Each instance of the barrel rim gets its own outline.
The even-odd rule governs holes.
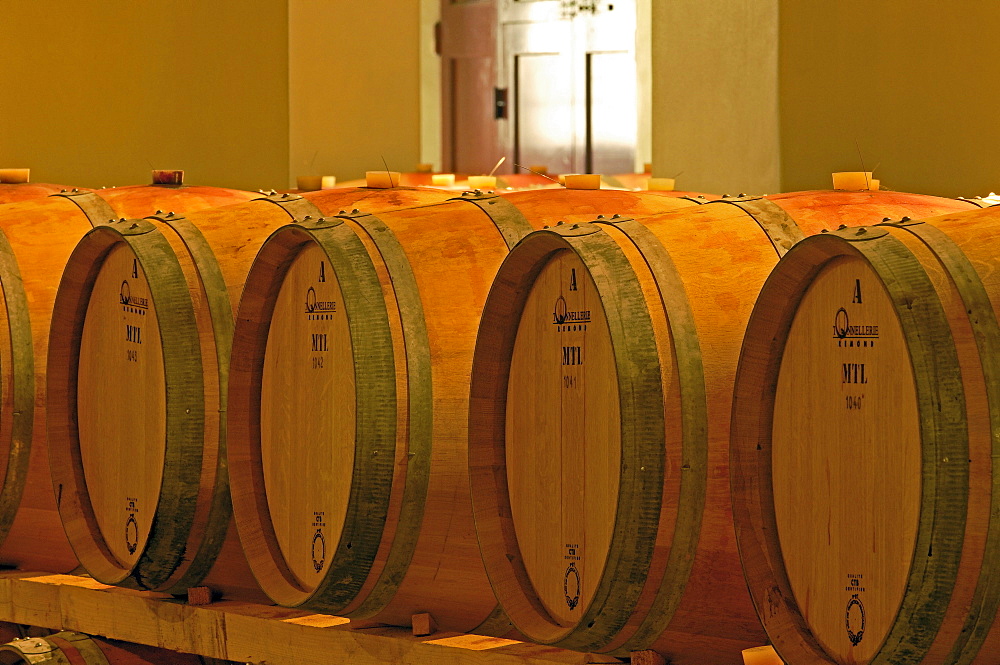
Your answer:
[[[61,631],[41,638],[52,646],[54,650],[62,655],[69,665],[109,665],[109,661],[98,643],[88,635],[73,631]],[[74,656],[66,651],[71,650],[78,652]]]
[[[212,329],[212,348],[201,348],[204,354],[214,354],[216,366],[216,383],[220,413],[217,438],[214,443],[217,457],[204,526],[200,529],[192,529],[189,538],[188,551],[194,550],[168,579],[157,585],[157,590],[178,594],[199,583],[208,575],[223,546],[232,516],[232,505],[229,493],[229,483],[226,461],[227,434],[225,412],[227,402],[228,374],[234,324],[234,318],[228,289],[217,258],[210,244],[197,226],[184,216],[164,214],[145,218],[164,225],[176,235],[191,259],[196,275],[196,282],[193,286],[201,291],[208,306]],[[158,226],[157,233],[164,233]]]
[[[148,221],[126,220],[94,227],[80,239],[66,265],[56,295],[50,332],[47,371],[47,425],[51,476],[59,494],[59,511],[66,534],[81,563],[99,581],[144,589],[158,587],[183,563],[185,541],[191,526],[198,491],[204,419],[202,369],[200,348],[191,299],[181,267],[168,242]],[[77,368],[86,312],[96,279],[109,253],[122,242],[132,250],[147,277],[151,300],[157,304],[157,323],[161,333],[166,399],[166,435],[164,443],[164,465],[154,519],[140,557],[130,566],[114,557],[102,536],[86,492],[76,420]]]
[[[967,435],[962,418],[965,404],[955,345],[941,304],[931,283],[915,257],[901,242],[886,233],[862,228],[811,236],[793,246],[774,268],[762,288],[746,328],[735,380],[730,443],[730,475],[734,523],[743,571],[757,614],[780,656],[789,662],[816,660],[834,663],[808,626],[792,592],[778,544],[770,472],[770,442],[774,402],[781,357],[794,315],[810,285],[829,263],[844,255],[863,259],[876,272],[889,295],[908,344],[907,349],[916,386],[921,435],[923,441],[921,501],[913,558],[897,616],[902,618],[889,631],[871,663],[880,664],[901,653],[916,661],[931,646],[951,594],[940,587],[954,581],[960,556],[946,546],[955,529],[964,530],[965,492],[954,490],[968,484],[968,470],[937,470],[942,458],[958,461],[968,458]],[[956,399],[941,400],[938,386],[947,386],[941,391]],[[924,585],[931,588],[924,601],[919,597]],[[934,548],[935,557],[917,556]],[[755,345],[749,340],[768,340]]]
[[[515,626],[534,641],[572,649],[595,650],[608,643],[625,625],[645,583],[658,524],[662,486],[664,430],[659,360],[654,336],[635,273],[613,239],[597,226],[566,225],[533,232],[522,239],[505,259],[496,276],[483,309],[472,368],[469,431],[469,463],[476,530],[486,570],[499,601]],[[590,270],[602,302],[614,303],[606,307],[616,366],[646,369],[635,373],[618,371],[622,434],[622,456],[620,488],[611,544],[595,593],[576,626],[559,627],[536,596],[518,551],[517,539],[509,509],[505,455],[506,392],[517,329],[508,323],[519,320],[532,282],[551,258],[560,251],[573,251]],[[612,284],[609,273],[622,277]]]
[[[35,404],[35,368],[32,333],[29,306],[16,256],[5,233],[0,230],[0,289],[3,295],[4,310],[10,343],[9,348],[11,367],[10,429],[9,440],[3,442],[7,449],[6,467],[0,490],[0,544],[5,540],[12,526],[27,483],[32,442]]]
[[[366,594],[363,588],[357,599],[345,608],[345,614],[354,618],[367,618],[375,615],[388,606],[404,579],[417,546],[422,526],[430,480],[433,448],[433,413],[434,395],[432,379],[433,372],[429,336],[418,284],[404,249],[390,227],[375,214],[360,213],[337,216],[358,235],[364,234],[376,251],[368,253],[371,263],[380,260],[391,284],[391,294],[384,294],[398,313],[402,351],[406,368],[405,407],[407,411],[406,464],[399,506],[394,515],[395,524],[391,534],[391,541],[381,566],[375,565],[368,571],[374,577]],[[394,488],[389,487],[387,495],[391,506]],[[427,207],[435,207],[456,199],[449,199]]]
[[[914,236],[927,248],[946,271],[968,314],[970,325],[973,331],[986,393],[990,426],[995,433],[1000,423],[1000,357],[994,351],[1000,347],[1000,327],[988,293],[979,273],[961,247],[937,224],[921,221],[893,224]],[[962,663],[969,662],[978,654],[990,631],[1000,606],[1000,588],[996,584],[998,571],[992,566],[984,565],[980,568],[972,601],[976,611],[967,613],[961,632],[949,651],[949,659]],[[984,561],[989,561],[1000,549],[1000,444],[1000,438],[992,435],[992,486],[987,537],[984,547]],[[979,207],[991,207],[985,203]]]
[[[371,488],[391,487],[396,436],[395,409],[380,408],[396,402],[395,367],[391,335],[380,283],[369,254],[355,232],[340,219],[320,219],[310,223],[294,223],[277,228],[261,246],[248,274],[237,316],[230,370],[228,424],[231,435],[228,456],[234,515],[249,564],[262,589],[280,605],[309,607],[320,611],[337,612],[354,600],[366,579],[380,545],[389,503],[389,491],[375,491]],[[310,242],[322,248],[340,282],[349,324],[354,357],[357,412],[353,480],[341,535],[323,579],[312,589],[305,588],[290,570],[277,542],[268,507],[261,462],[260,399],[267,334],[280,288],[295,256]]]
[[[665,557],[663,574],[658,581],[654,579],[653,598],[645,615],[633,631],[622,631],[614,641],[620,645],[615,651],[645,649],[667,629],[681,603],[697,554],[707,497],[708,473],[708,402],[703,359],[697,325],[684,282],[668,250],[646,223],[632,219],[598,221],[601,226],[617,228],[640,252],[656,286],[671,344],[660,353],[669,353],[676,365],[679,387],[677,398],[681,412],[679,465],[681,470],[680,479],[676,484],[676,505],[671,523],[663,524],[661,506],[661,523],[664,532],[669,533],[669,554]],[[667,457],[675,453],[670,450],[664,450]]]

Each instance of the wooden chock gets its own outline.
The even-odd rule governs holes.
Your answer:
[[[604,653],[598,653],[588,652],[583,654],[585,659],[585,663],[592,665],[622,665],[628,662],[625,656],[621,658]]]
[[[412,632],[414,636],[426,636],[434,634],[437,629],[436,624],[431,614],[427,613],[412,614]]]
[[[632,665],[666,665],[669,663],[662,654],[652,650],[639,650],[630,652],[630,660]]]
[[[204,586],[199,587],[192,587],[187,590],[187,605],[207,605],[213,603],[213,596],[211,588]]]
[[[771,645],[762,646],[749,648],[742,651],[744,665],[784,665],[784,663]]]

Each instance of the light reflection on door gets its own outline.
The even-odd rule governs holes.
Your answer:
[[[470,173],[487,172],[501,155],[508,158],[498,172],[509,173],[517,170],[513,164],[546,166],[553,173],[581,172],[624,173],[635,171],[638,137],[638,70],[636,60],[636,16],[637,0],[443,0],[441,29],[443,150],[445,168]]]
[[[501,145],[515,164],[544,165],[555,173],[580,172],[626,173],[634,170],[638,136],[636,41],[636,0],[614,0],[610,2],[570,2],[566,0],[500,0],[499,87],[507,87],[513,102],[509,121],[498,121]]]
[[[584,167],[587,172],[610,174],[631,172],[634,168],[638,127],[636,107],[637,92],[635,75],[628,75],[635,70],[635,58],[633,53],[625,52],[587,53],[587,107],[588,111],[586,160]]]

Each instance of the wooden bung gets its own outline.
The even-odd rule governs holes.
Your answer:
[[[0,183],[9,184],[27,184],[30,180],[30,169],[16,168],[0,168]]]
[[[49,472],[45,423],[45,374],[49,328],[58,278],[76,242],[96,223],[102,224],[119,215],[146,214],[161,206],[180,210],[203,208],[251,198],[251,193],[206,187],[172,188],[137,186],[100,190],[71,189],[46,198],[36,198],[0,206],[0,283],[3,291],[0,306],[0,398],[0,477],[4,478],[0,493],[0,565],[65,573],[79,566],[61,526]],[[107,395],[113,387],[103,385],[101,392]]]
[[[742,333],[759,290],[772,266],[795,242],[826,227],[876,222],[883,217],[971,209],[966,202],[899,193],[802,192],[764,198],[728,198],[696,207],[635,219],[599,219],[591,224],[563,224],[522,238],[501,266],[483,310],[473,362],[469,414],[469,460],[476,527],[486,568],[498,599],[517,629],[529,640],[576,650],[617,654],[654,649],[676,665],[735,663],[744,649],[767,642],[743,581],[732,527],[728,467],[730,401]]]
[[[236,321],[229,386],[229,458],[235,516],[250,563],[264,590],[279,604],[398,625],[411,625],[414,615],[429,615],[439,629],[495,634],[510,630],[486,579],[472,523],[466,450],[469,372],[480,311],[495,273],[511,245],[535,227],[578,215],[612,214],[623,207],[647,213],[697,205],[690,199],[631,193],[540,190],[504,195],[467,193],[443,202],[370,214],[370,210],[293,223],[274,232],[261,249],[248,276]]]
[[[786,662],[865,663],[869,662],[994,663],[1000,650],[1000,591],[995,583],[1000,542],[997,436],[1000,426],[1000,270],[1000,209],[986,209],[835,232],[806,240],[786,255],[766,281],[748,324],[734,391],[731,473],[735,524],[746,580],[772,644]]]
[[[392,207],[447,197],[442,192],[396,188],[390,191],[347,189],[314,192],[309,198],[277,194],[186,215],[161,210],[146,219],[125,219],[98,226],[80,238],[67,262],[55,301],[48,369],[48,419],[53,483],[61,489],[60,515],[70,541],[88,573],[105,583],[179,594],[201,585],[229,597],[264,600],[248,569],[236,529],[230,528],[231,508],[226,467],[226,392],[234,309],[254,255],[268,234],[304,211],[317,217],[359,205]],[[105,386],[120,390],[124,406],[109,409]]]
[[[205,661],[197,655],[181,653],[149,646],[90,636],[78,632],[62,631],[42,637],[21,638],[0,646],[0,665],[205,665]]]
[[[470,189],[477,190],[493,190],[497,188],[497,176],[487,175],[470,175],[468,178],[468,185]]]
[[[564,177],[565,186],[569,189],[582,189],[595,190],[601,188],[601,174],[566,174]]]
[[[451,173],[442,173],[440,174],[431,174],[431,184],[436,187],[455,187],[455,174]]]

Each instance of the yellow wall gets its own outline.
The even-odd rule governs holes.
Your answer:
[[[289,62],[290,156],[288,162],[291,176],[311,174],[336,175],[340,181],[363,177],[366,170],[381,170],[383,156],[392,171],[412,171],[420,160],[421,145],[420,108],[420,3],[414,0],[385,0],[378,2],[351,0],[289,0]]]
[[[0,167],[32,166],[34,180],[93,186],[146,182],[150,168],[185,168],[188,181],[253,189],[288,186],[299,173],[334,174],[344,181],[380,167],[383,155],[393,170],[408,170],[436,155],[433,117],[435,58],[426,50],[434,0],[388,0],[378,3],[349,0],[156,0],[83,3],[67,0],[4,2],[0,34]],[[723,193],[754,192],[828,187],[831,170],[860,170],[861,158],[891,188],[949,195],[974,195],[1000,189],[1000,168],[991,155],[1000,130],[996,117],[1000,63],[1000,16],[989,2],[959,0],[959,6],[898,0],[820,3],[791,0],[652,0],[652,135],[654,170],[665,177],[681,172],[679,187]],[[423,112],[421,108],[421,58],[424,72]]]
[[[420,0],[421,15],[420,20],[420,162],[432,164],[436,170],[442,169],[442,116],[441,61],[436,52],[436,25],[441,17],[441,0]]]
[[[281,186],[287,179],[288,147],[287,18],[286,0],[163,0],[84,2],[65,0],[3,2],[0,41],[0,167],[32,167],[32,180],[89,186],[122,185],[148,181],[150,168],[184,168],[187,182],[246,188]]]
[[[678,188],[718,193],[773,192],[779,188],[779,139],[777,114],[778,0],[654,0],[652,16],[652,128],[654,176],[671,177],[679,173]]]
[[[860,170],[859,145],[867,171],[879,164],[876,176],[893,189],[948,195],[980,195],[1000,189],[1000,163],[994,155],[1000,142],[1000,123],[997,110],[1000,105],[1000,13],[995,2],[960,0],[951,3],[853,0],[811,2],[781,0],[780,104],[782,151],[782,185],[787,189],[829,187],[831,170]]]

